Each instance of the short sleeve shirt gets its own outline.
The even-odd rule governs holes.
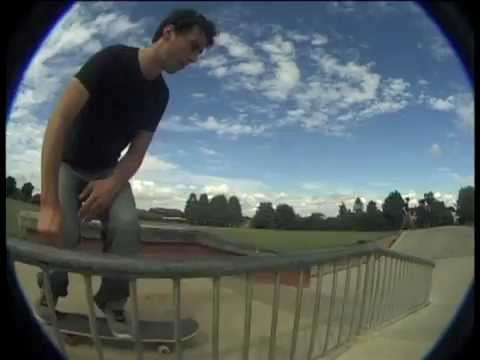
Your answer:
[[[114,45],[101,50],[92,56],[80,69],[75,76],[89,92],[89,99],[74,121],[70,130],[67,135],[62,160],[78,169],[88,171],[99,171],[115,167],[123,150],[128,146],[139,131],[155,132],[168,103],[169,97],[169,90],[161,74],[153,80],[148,80],[143,76],[138,59],[138,48],[121,45]]]

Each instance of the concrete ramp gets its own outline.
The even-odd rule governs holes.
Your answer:
[[[433,279],[430,305],[398,322],[375,332],[356,339],[349,349],[336,358],[340,360],[385,360],[402,360],[407,359],[412,360],[424,358],[435,344],[456,314],[457,310],[474,278],[474,231],[472,227],[451,226],[428,229],[405,231],[393,247],[393,250],[433,260],[436,264],[433,274]]]
[[[449,226],[430,229],[422,229],[404,232],[391,248],[393,250],[432,260],[465,257],[470,257],[474,255],[474,233],[472,227],[456,226]]]

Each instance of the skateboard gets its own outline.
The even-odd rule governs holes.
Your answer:
[[[164,354],[172,352],[176,342],[175,340],[174,321],[151,321],[139,320],[138,328],[140,341],[144,343],[153,343],[158,344],[157,349],[159,353]],[[66,335],[65,340],[66,343],[73,346],[77,344],[79,338],[84,337],[93,338],[90,329],[89,317],[85,314],[73,313],[63,313],[57,311],[57,324],[60,332]],[[111,332],[105,318],[97,317],[96,321],[98,337],[102,339],[122,341],[135,341],[134,336],[129,334],[125,335],[116,335]],[[199,325],[194,319],[181,319],[179,323],[180,331],[180,341],[184,342],[194,337],[198,331]],[[39,317],[40,322],[51,327],[53,325]]]

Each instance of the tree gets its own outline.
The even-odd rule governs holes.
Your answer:
[[[416,226],[419,228],[424,228],[428,226],[428,216],[424,199],[420,199],[422,200],[419,200],[419,204],[416,211]]]
[[[273,203],[267,202],[260,203],[254,216],[252,220],[252,226],[255,228],[268,228],[273,229],[275,225],[275,211],[272,206]]]
[[[316,230],[325,230],[325,215],[322,213],[312,213],[311,215],[303,220],[303,229]]]
[[[16,184],[16,180],[14,177],[8,176],[6,179],[6,197],[12,197],[16,194],[17,190]]]
[[[208,195],[206,194],[201,194],[198,203],[198,223],[201,225],[208,225],[210,222],[210,215],[209,202]]]
[[[338,218],[341,220],[346,216],[348,212],[346,207],[343,201],[339,206],[339,209]]]
[[[291,229],[294,227],[295,223],[295,214],[294,209],[290,206],[286,204],[280,204],[276,207],[275,218],[275,222],[276,228],[283,229]]]
[[[373,217],[374,217],[380,214],[380,211],[377,207],[377,206],[376,202],[372,201],[370,201],[367,205],[367,207],[366,212],[368,216]]]
[[[468,186],[460,189],[458,194],[457,205],[457,215],[459,219],[460,224],[470,223],[474,222],[474,194],[475,190],[473,186]]]
[[[353,206],[353,211],[355,214],[359,214],[363,212],[364,210],[364,205],[360,198],[358,197],[357,197]]]
[[[34,195],[33,194],[31,202],[34,204],[39,205],[41,204],[41,195],[42,194],[38,193]]]
[[[22,186],[21,193],[22,199],[25,201],[31,201],[32,195],[34,188],[34,186],[29,182],[27,183],[26,183]]]
[[[184,211],[185,217],[190,224],[198,224],[199,222],[198,205],[198,201],[195,193],[191,193],[186,203]]]
[[[229,224],[233,226],[238,226],[242,223],[243,219],[242,211],[240,203],[237,197],[232,195],[229,199],[228,204],[228,210]]]
[[[217,195],[212,198],[210,202],[209,208],[210,220],[210,224],[216,226],[220,226],[222,227],[227,226],[229,220],[228,205],[225,195],[221,194],[222,195]]]
[[[390,228],[395,229],[399,229],[403,222],[403,213],[404,201],[400,193],[396,190],[390,193],[385,200],[382,206],[383,214],[389,224]]]

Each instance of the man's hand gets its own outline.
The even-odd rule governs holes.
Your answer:
[[[37,231],[41,237],[41,238],[47,240],[51,244],[60,247],[62,246],[62,239],[63,223],[62,218],[61,209],[59,204],[55,204],[51,205],[42,204],[40,208],[39,216],[37,226]]]
[[[111,176],[110,178],[97,180],[89,182],[78,198],[82,204],[79,213],[79,217],[82,222],[91,220],[104,214],[110,206],[118,190],[118,184]]]

